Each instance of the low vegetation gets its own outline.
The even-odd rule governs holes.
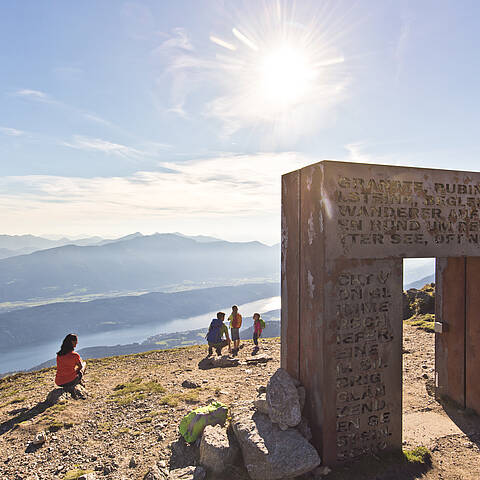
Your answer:
[[[419,446],[415,448],[410,450],[404,450],[403,453],[405,458],[408,463],[419,464],[427,464],[427,465],[431,463],[431,452],[427,448],[422,446]]]
[[[419,315],[435,314],[435,284],[431,283],[426,285],[420,289],[415,289],[413,288],[403,292],[403,319],[406,320]]]
[[[430,333],[434,333],[435,314],[426,314],[424,315],[416,315],[405,321],[408,324]]]
[[[120,405],[126,405],[136,400],[144,398],[146,394],[157,393],[164,393],[165,389],[162,385],[154,381],[143,382],[143,378],[139,377],[131,380],[130,382],[118,384],[114,388],[114,392],[110,395],[110,399]]]
[[[198,391],[191,391],[193,392],[178,393],[165,395],[159,402],[163,405],[167,405],[171,407],[176,407],[180,402],[184,402],[188,404],[195,404],[200,402]]]

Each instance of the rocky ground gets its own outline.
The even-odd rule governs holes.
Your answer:
[[[143,479],[149,468],[157,462],[176,467],[190,454],[178,441],[178,423],[190,409],[215,399],[227,403],[256,398],[258,386],[264,385],[279,366],[280,344],[278,339],[264,339],[261,352],[273,357],[273,361],[255,366],[243,365],[231,368],[201,369],[199,365],[206,354],[206,346],[144,353],[90,361],[86,378],[87,400],[74,400],[70,397],[49,407],[44,401],[53,387],[54,369],[0,379],[0,479],[17,480],[37,479],[42,480],[76,478],[71,471],[80,470],[94,471],[100,480]],[[404,333],[404,448],[425,444],[432,452],[432,468],[421,473],[398,469],[369,477],[352,467],[330,473],[325,479],[355,478],[449,480],[478,480],[480,476],[480,422],[477,416],[468,415],[452,406],[441,406],[431,394],[434,360],[433,334],[405,324]],[[47,431],[45,443],[37,447],[30,444],[37,433]],[[252,343],[247,343],[238,356],[242,361],[251,354]],[[240,480],[247,478],[244,470],[231,471],[229,478]],[[196,383],[200,388],[187,388],[181,385],[186,380]]]

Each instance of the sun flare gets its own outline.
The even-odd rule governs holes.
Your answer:
[[[308,97],[309,91],[313,87],[316,73],[310,60],[306,52],[287,44],[284,44],[261,57],[259,64],[259,75],[258,82],[262,97],[268,102],[280,105],[284,108],[292,106]]]
[[[272,145],[296,138],[319,127],[320,123],[329,121],[329,112],[343,97],[349,80],[342,52],[336,47],[326,24],[322,23],[322,17],[313,16],[301,22],[295,15],[294,9],[280,8],[280,2],[273,8],[266,7],[262,15],[242,18],[235,27],[231,28],[231,34],[211,35],[209,40],[216,45],[214,65],[221,74],[215,78],[223,87],[223,93],[208,105],[208,114],[223,119],[226,133],[232,133],[246,127],[265,128],[266,134],[261,141]]]

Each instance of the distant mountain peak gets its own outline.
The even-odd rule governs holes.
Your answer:
[[[209,243],[221,241],[225,241],[224,240],[214,237],[202,235],[189,235],[183,234],[179,232],[173,232],[173,235],[179,236],[185,238],[191,239],[196,241],[200,243]]]

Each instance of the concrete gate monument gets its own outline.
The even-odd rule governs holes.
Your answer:
[[[362,455],[389,449],[402,449],[402,262],[405,257],[437,257],[436,344],[436,384],[440,393],[450,397],[461,405],[480,411],[480,382],[474,380],[480,361],[480,293],[472,294],[480,288],[480,257],[480,231],[480,173],[463,172],[328,161],[324,161],[282,176],[282,366],[307,388],[306,414],[312,427],[313,441],[326,465],[340,463]]]

